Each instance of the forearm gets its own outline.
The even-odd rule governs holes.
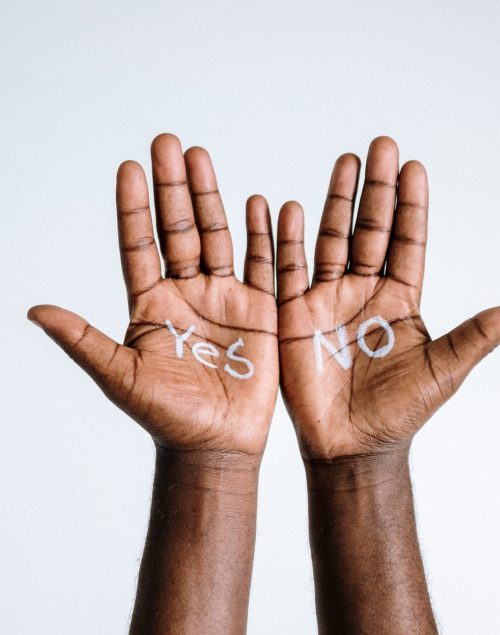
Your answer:
[[[149,529],[140,571],[136,601],[130,631],[131,635],[221,633],[245,633],[248,602],[254,548],[258,472],[260,459],[233,454],[206,452],[178,452],[157,450],[157,457]]]
[[[306,462],[309,499],[310,533],[316,591],[319,632],[331,634],[374,633],[388,633],[392,635],[433,634],[437,632],[429,597],[417,538],[407,450],[374,456],[343,457],[329,463]]]

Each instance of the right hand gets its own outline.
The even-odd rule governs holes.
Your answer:
[[[247,201],[248,248],[245,264],[245,281],[240,283],[234,276],[231,238],[209,155],[203,148],[190,148],[184,158],[178,138],[165,134],[155,138],[152,147],[153,177],[160,248],[165,261],[166,277],[162,277],[159,256],[154,238],[145,173],[137,163],[129,161],[120,166],[117,178],[118,227],[123,270],[129,298],[130,322],[123,346],[117,343],[73,313],[48,304],[32,307],[27,316],[44,329],[97,383],[108,397],[147,430],[161,446],[171,449],[224,451],[258,455],[263,451],[275,403],[278,384],[277,321],[273,282],[273,249],[270,218],[266,202],[262,197],[254,196]],[[167,326],[167,319],[180,336],[194,325],[195,331],[176,348],[176,339]],[[193,349],[201,341],[209,344]]]

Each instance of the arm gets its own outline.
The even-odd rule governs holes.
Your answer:
[[[482,312],[442,337],[432,341],[419,314],[427,229],[428,189],[425,167],[412,160],[399,169],[398,146],[385,136],[371,143],[355,226],[351,229],[360,165],[359,159],[350,153],[339,158],[334,168],[317,239],[313,284],[309,286],[303,243],[304,225],[302,208],[292,201],[283,206],[279,218],[277,259],[281,380],[285,401],[294,423],[306,469],[309,492],[310,536],[314,566],[318,618],[321,633],[436,633],[436,628],[429,600],[416,533],[407,455],[415,433],[457,389],[473,367],[500,342],[500,307]]]
[[[328,463],[306,462],[309,504],[310,539],[316,588],[316,603],[320,633],[410,633],[429,634],[437,632],[426,584],[416,531],[407,451],[383,454],[341,458]]]
[[[248,244],[243,283],[234,278],[231,239],[209,154],[201,148],[192,148],[183,155],[179,141],[172,135],[159,135],[152,144],[153,179],[159,244],[165,265],[164,277],[154,237],[145,174],[139,165],[130,161],[120,165],[117,180],[118,231],[123,271],[128,294],[130,321],[123,345],[119,345],[77,315],[49,304],[31,308],[28,317],[43,328],[96,382],[107,396],[152,435],[157,455],[149,533],[140,572],[136,603],[131,628],[131,633],[243,633],[245,629],[255,533],[257,477],[276,398],[278,379],[276,308],[273,289],[273,252],[269,213],[264,198],[255,195],[247,201]]]
[[[131,628],[131,634],[158,633],[245,633],[255,537],[258,459],[202,452],[183,455],[170,453],[158,448],[149,529],[140,572],[138,590]]]

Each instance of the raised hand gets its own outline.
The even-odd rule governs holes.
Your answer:
[[[419,314],[427,232],[428,186],[424,166],[412,160],[399,169],[398,148],[390,138],[380,137],[372,142],[368,154],[365,179],[354,230],[351,234],[352,219],[360,165],[359,159],[351,154],[341,155],[334,167],[317,240],[314,277],[310,288],[303,245],[304,229],[303,211],[298,203],[290,202],[283,206],[279,217],[277,255],[280,359],[282,389],[305,458],[331,459],[340,456],[372,453],[397,444],[405,445],[434,412],[456,391],[471,369],[500,342],[500,306],[482,312],[438,339],[432,341]]]
[[[243,284],[234,277],[231,239],[209,154],[201,148],[192,148],[183,155],[178,138],[161,134],[152,144],[153,177],[158,235],[165,266],[164,278],[153,233],[146,179],[142,168],[132,161],[120,165],[117,180],[118,231],[123,270],[129,300],[130,324],[121,346],[73,313],[49,305],[31,308],[28,317],[40,325],[98,384],[108,397],[151,433],[156,443],[156,465],[149,530],[144,552],[130,633],[156,633],[245,632],[254,545],[258,472],[277,393],[278,380],[277,319],[273,283],[273,250],[269,212],[264,198],[255,196],[247,201],[248,243]]]
[[[120,166],[117,178],[117,201],[120,250],[130,309],[130,323],[124,345],[120,345],[71,312],[48,305],[32,307],[28,317],[40,325],[98,384],[109,398],[145,428],[161,446],[171,449],[224,450],[260,455],[264,446],[277,392],[278,368],[276,309],[273,287],[273,250],[270,219],[266,201],[256,195],[248,200],[246,214],[248,238],[244,283],[234,277],[231,238],[210,157],[202,148],[192,148],[183,155],[179,141],[174,135],[156,137],[152,146],[153,177],[158,235],[165,266],[164,278],[154,237],[145,175],[138,163],[127,161]]]

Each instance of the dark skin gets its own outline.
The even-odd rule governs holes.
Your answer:
[[[341,156],[334,167],[317,241],[313,282],[310,288],[303,243],[304,221],[301,206],[293,201],[284,205],[279,216],[277,261],[281,384],[286,405],[294,423],[305,466],[309,492],[310,538],[314,568],[319,633],[354,633],[429,634],[437,632],[428,594],[417,540],[407,456],[413,435],[458,388],[472,368],[500,342],[500,306],[482,312],[440,338],[432,340],[419,313],[427,232],[428,187],[425,168],[414,160],[399,168],[398,149],[393,140],[382,136],[371,143],[367,158],[365,178],[353,233],[351,229],[360,165],[359,159],[351,154]],[[375,316],[383,316],[394,332],[394,347],[381,358],[368,356],[357,343],[360,324]],[[350,353],[350,366],[344,368],[336,356],[321,348],[322,369],[316,360],[313,341],[315,330],[320,330],[338,350]],[[365,343],[372,352],[388,343],[388,334],[376,323],[366,330]],[[345,326],[346,343],[339,343],[336,327]]]
[[[210,159],[205,150],[193,147],[183,155],[179,141],[172,135],[159,135],[151,145],[159,244],[165,265],[164,277],[153,234],[147,187],[143,169],[133,161],[121,164],[117,179],[118,228],[123,270],[129,299],[130,324],[121,346],[73,313],[47,304],[31,308],[28,317],[43,328],[98,384],[106,395],[152,435],[157,452],[150,525],[141,567],[131,633],[245,633],[253,554],[258,473],[275,402],[278,382],[277,319],[273,285],[273,251],[269,213],[264,198],[254,195],[247,202],[248,246],[243,284],[234,278],[230,235]],[[335,166],[318,238],[313,286],[309,287],[303,244],[303,213],[298,203],[286,203],[280,214],[278,233],[278,279],[280,362],[283,393],[298,436],[309,487],[310,530],[320,633],[436,633],[417,541],[407,458],[412,436],[442,403],[453,394],[473,366],[500,341],[499,307],[482,313],[433,342],[418,314],[424,263],[428,193],[425,169],[416,161],[399,168],[396,144],[386,137],[371,143],[355,232],[350,234],[360,161],[352,155],[343,155]],[[368,357],[356,344],[356,332],[362,322],[378,314],[388,321],[396,337],[393,349],[383,358]],[[319,373],[313,350],[313,334],[318,329],[334,343],[337,326],[345,325],[352,364],[345,369],[323,351],[323,368]],[[365,341],[371,351],[380,348],[387,334],[376,324],[366,331]],[[249,366],[226,353],[238,338],[244,340],[237,352],[254,365],[252,377],[242,378]],[[178,335],[196,327],[179,349],[165,321],[169,320]]]
[[[143,169],[133,161],[120,165],[117,177],[117,199],[119,243],[130,308],[130,324],[121,346],[76,315],[48,304],[31,308],[28,317],[43,328],[97,383],[107,396],[151,434],[157,449],[156,468],[150,524],[142,565],[131,629],[133,634],[245,633],[253,555],[258,473],[278,390],[277,310],[274,294],[273,246],[269,213],[265,199],[255,195],[248,200],[246,214],[248,237],[244,282],[234,277],[231,237],[209,154],[201,148],[192,148],[183,155],[178,138],[168,134],[157,136],[152,145],[152,166],[160,250],[165,264],[165,278],[161,271],[160,258],[153,235],[148,190]],[[182,345],[179,358],[174,335],[167,328],[168,319],[179,335],[194,325],[196,329]],[[239,337],[243,341],[236,352],[240,359],[229,358],[226,351]],[[249,379],[240,378],[249,370],[242,357],[254,364],[254,373]],[[234,374],[225,371],[227,363]]]

